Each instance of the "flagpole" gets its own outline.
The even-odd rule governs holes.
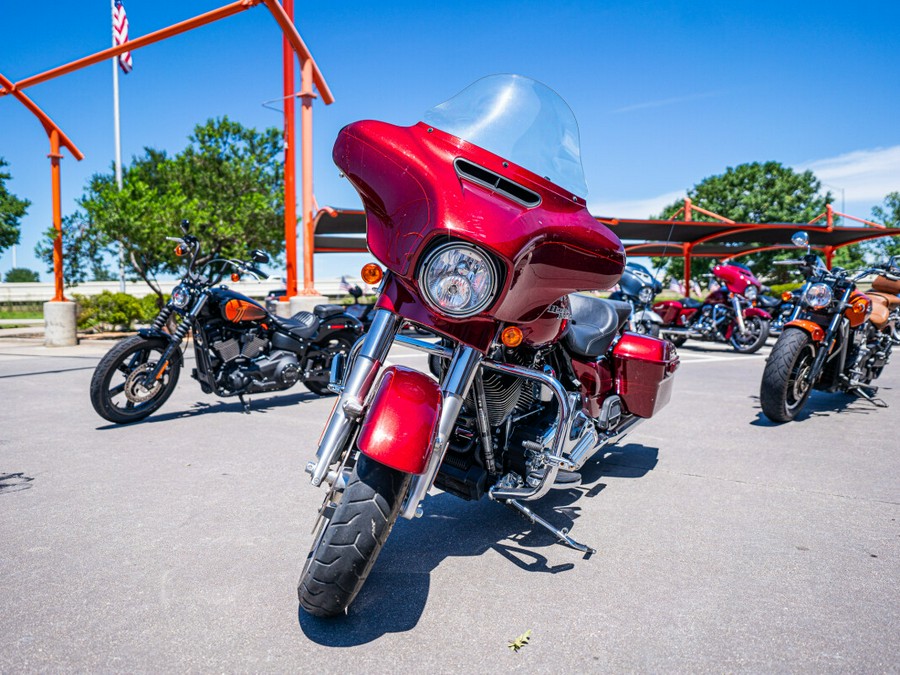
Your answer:
[[[112,60],[113,78],[113,105],[114,113],[115,177],[118,190],[121,191],[123,186],[120,129],[119,95],[118,74],[118,56],[114,56]],[[119,269],[119,291],[125,293],[124,247],[120,241],[118,247]],[[112,42],[115,47],[115,26],[112,18],[115,13],[115,0],[110,0],[112,33]]]

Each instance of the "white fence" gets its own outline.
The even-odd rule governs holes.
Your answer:
[[[0,303],[9,302],[43,302],[51,300],[55,293],[53,283],[0,283]],[[271,291],[284,289],[285,285],[284,281],[265,281],[243,280],[239,282],[224,282],[231,288],[250,297],[263,298]],[[88,282],[64,289],[65,295],[69,298],[76,294],[87,296],[97,295],[104,291],[118,292],[120,288],[118,280],[107,282]],[[339,297],[348,294],[340,288],[340,278],[316,280],[315,287],[320,294],[331,297]],[[152,293],[151,289],[143,282],[126,282],[125,292],[135,297],[143,297]],[[160,286],[164,293],[170,293],[179,280],[159,281]],[[347,276],[347,281],[351,286],[357,284],[365,288],[363,283]]]

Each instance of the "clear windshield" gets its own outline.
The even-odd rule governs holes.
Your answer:
[[[572,111],[561,97],[543,84],[523,76],[504,74],[482,78],[449,100],[427,111],[423,121],[429,125],[476,145],[542,176],[578,196],[585,197],[587,192],[581,160],[578,126]]]

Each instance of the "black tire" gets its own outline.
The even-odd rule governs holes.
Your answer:
[[[658,324],[648,320],[636,323],[635,326],[635,332],[652,337],[658,338],[660,333],[660,328]]]
[[[766,364],[761,382],[760,401],[763,413],[773,422],[784,423],[793,420],[803,407],[811,392],[812,386],[803,380],[816,358],[816,347],[807,333],[801,329],[788,327],[782,333],[776,342]]]
[[[310,614],[322,617],[330,617],[342,614],[354,599],[366,580],[398,516],[411,476],[383,465],[361,454],[339,502],[330,520],[325,523],[310,552],[298,585],[298,596],[301,607]]]
[[[326,387],[329,383],[331,363],[335,354],[340,353],[348,355],[356,339],[356,335],[348,331],[336,333],[327,339],[319,347],[325,355],[316,357],[320,362],[307,365],[308,369],[314,369],[322,373],[319,377],[302,381],[304,386],[313,393],[322,397],[336,395]]]
[[[679,335],[668,335],[664,338],[670,342],[676,347],[680,347],[685,344],[687,340],[687,336]]]
[[[764,345],[769,335],[769,321],[758,316],[745,317],[744,322],[747,329],[747,334],[741,334],[735,321],[732,335],[729,341],[734,350],[739,353],[746,354],[751,354],[756,352]]]
[[[93,374],[90,387],[90,398],[95,411],[106,420],[119,424],[128,424],[144,419],[162,406],[169,397],[177,384],[182,363],[180,350],[175,355],[153,389],[147,390],[139,385],[140,375],[154,366],[170,344],[165,338],[145,338],[141,336],[133,336],[120,341],[101,359]]]

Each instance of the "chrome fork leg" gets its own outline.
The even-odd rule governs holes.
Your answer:
[[[736,320],[740,331],[741,335],[745,335],[747,331],[743,316],[743,312],[738,298],[735,294],[732,299],[732,306],[735,313]]]
[[[471,347],[458,345],[441,383],[442,404],[437,433],[425,472],[419,475],[413,476],[407,498],[400,515],[409,520],[416,516],[420,503],[433,483],[447,448],[448,443],[464,401],[483,358],[482,354]]]
[[[316,461],[307,466],[307,470],[311,475],[311,481],[314,486],[319,486],[328,473],[330,467],[339,457],[360,417],[366,397],[389,351],[400,324],[400,317],[384,309],[379,309],[374,313],[373,321],[347,379],[345,387],[328,422],[316,454]]]

